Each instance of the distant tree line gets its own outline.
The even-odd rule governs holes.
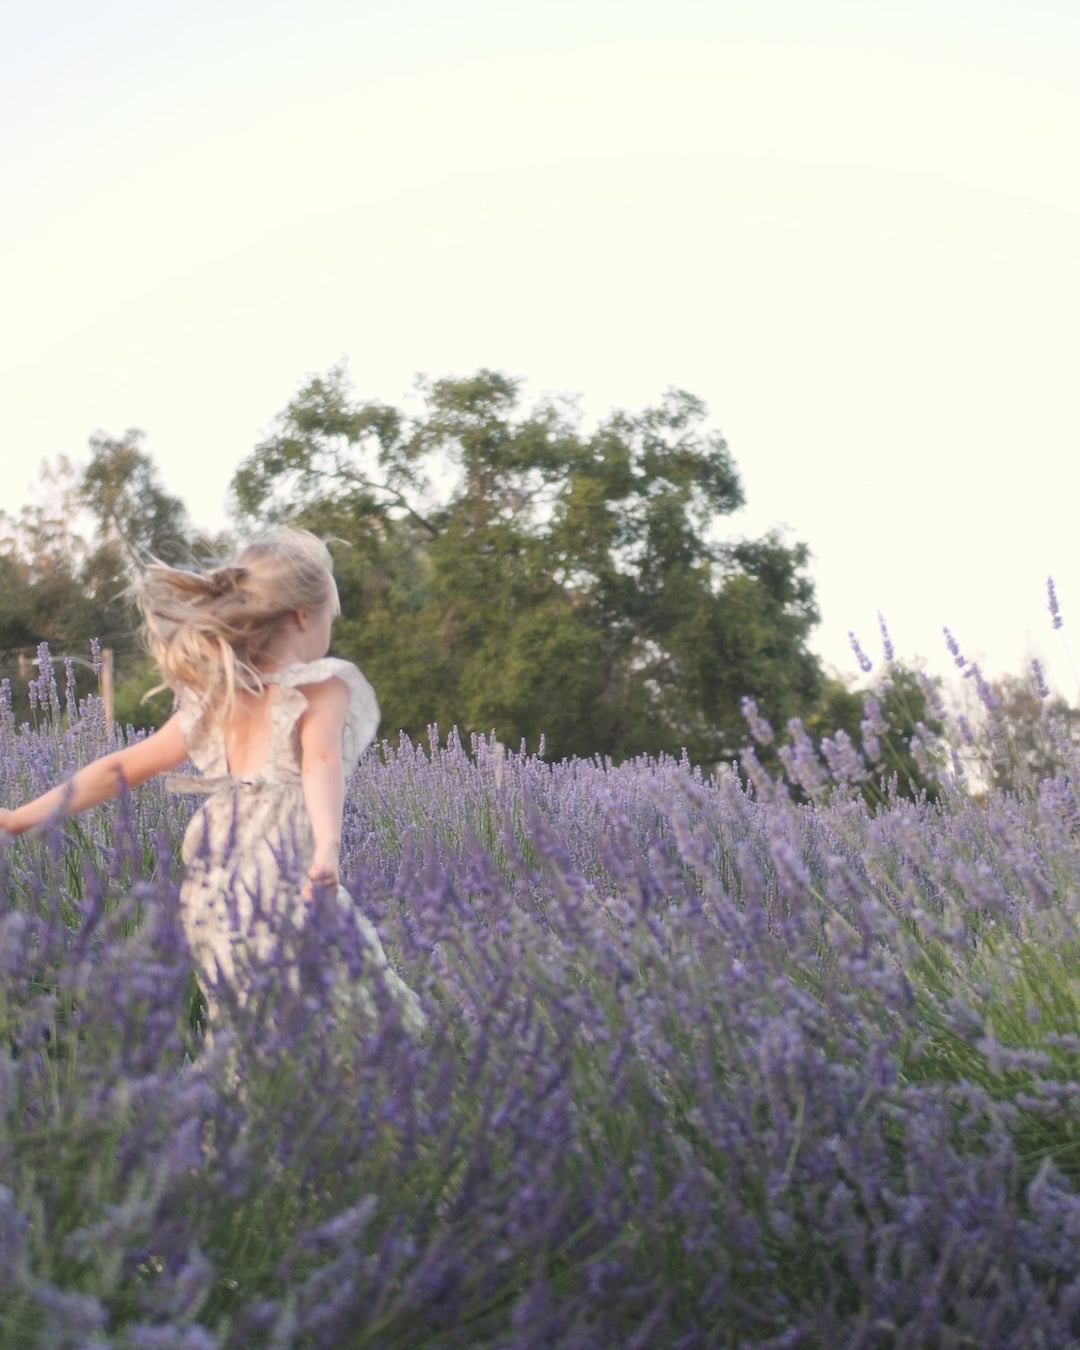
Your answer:
[[[744,502],[738,470],[722,437],[706,427],[706,409],[693,395],[676,390],[640,413],[615,412],[587,431],[572,404],[549,399],[523,410],[518,381],[496,372],[419,383],[411,410],[354,398],[343,366],[305,384],[238,469],[232,487],[235,522],[241,535],[269,521],[291,520],[330,538],[343,602],[332,649],[364,667],[380,695],[383,736],[423,739],[429,726],[486,734],[557,757],[683,754],[708,769],[735,759],[749,738],[741,704],[747,695],[779,733],[796,717],[815,740],[841,729],[856,748],[863,744],[864,696],[827,673],[806,644],[818,617],[807,546],[772,532],[756,540],[733,537],[722,527]],[[138,642],[134,610],[126,589],[147,555],[182,563],[227,553],[231,540],[195,532],[182,502],[164,488],[136,430],[116,439],[95,435],[85,466],[63,461],[49,470],[47,502],[0,521],[0,673],[12,676],[16,654],[47,640],[56,652],[84,651],[93,637],[117,652],[117,720],[151,726],[169,714],[169,697],[139,702],[155,679]],[[894,666],[880,709],[889,731],[881,765],[907,790],[934,789],[908,745],[920,725],[935,725],[924,688],[912,672]],[[777,746],[758,748],[775,765]]]
[[[66,457],[43,469],[39,499],[14,516],[0,511],[0,678],[9,679],[16,718],[24,721],[29,713],[25,672],[40,673],[32,665],[38,645],[47,642],[54,657],[88,657],[92,639],[114,651],[117,671],[116,720],[138,726],[158,725],[170,712],[169,696],[144,704],[141,696],[154,682],[151,666],[138,637],[137,615],[128,589],[140,561],[150,555],[176,563],[227,546],[227,541],[194,531],[182,502],[164,489],[153,462],[142,446],[142,433],[132,429],[118,439],[99,434],[91,437],[89,463],[76,464]],[[74,667],[78,694],[88,693],[95,683],[83,665]]]

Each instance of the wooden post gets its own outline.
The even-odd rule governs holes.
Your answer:
[[[101,696],[104,707],[105,722],[107,735],[112,735],[114,721],[113,682],[113,650],[110,646],[101,649],[102,662],[100,676],[100,686]]]
[[[17,654],[18,660],[18,670],[19,680],[24,683],[29,681],[32,678],[29,672],[29,658],[24,650],[19,649]]]

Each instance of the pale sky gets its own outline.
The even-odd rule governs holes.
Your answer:
[[[164,480],[203,528],[223,525],[229,477],[307,376],[347,358],[359,396],[401,402],[419,371],[435,377],[493,367],[526,379],[526,394],[576,393],[589,421],[617,406],[641,410],[674,384],[702,397],[740,468],[749,505],[728,527],[752,537],[777,524],[809,545],[823,620],[812,645],[844,676],[857,675],[848,629],[877,656],[876,611],[885,612],[899,655],[947,670],[942,624],[992,673],[1019,670],[1028,654],[1042,653],[1061,692],[1080,700],[1060,639],[1080,627],[1080,562],[1073,523],[1080,479],[1080,174],[1080,7],[1072,0],[649,0],[394,0],[189,0],[181,7],[122,0],[0,1],[0,385],[5,432],[3,507],[18,509],[45,458],[85,455],[90,434],[141,427]],[[1044,594],[1054,575],[1067,626],[1052,634]]]

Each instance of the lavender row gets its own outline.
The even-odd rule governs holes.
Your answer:
[[[1080,823],[1070,774],[980,803],[952,768],[947,746],[920,745],[942,776],[936,803],[889,796],[872,808],[857,785],[874,768],[841,744],[817,751],[790,729],[786,781],[765,779],[752,764],[710,777],[674,761],[548,763],[483,740],[381,748],[350,783],[345,852],[354,895],[428,1012],[428,1032],[414,1041],[386,1005],[371,1015],[344,1006],[339,991],[363,975],[364,951],[334,905],[318,901],[297,957],[298,987],[273,977],[206,1042],[192,1013],[190,963],[177,926],[175,853],[185,809],[152,786],[51,836],[5,849],[0,961],[0,1345],[9,1346],[503,1348],[1064,1346],[1080,1341],[1079,950],[1075,899]],[[104,745],[99,707],[66,708],[43,687],[40,731],[0,726],[0,788],[12,797],[42,787]]]

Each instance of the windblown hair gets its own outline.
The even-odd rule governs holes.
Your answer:
[[[327,545],[307,531],[281,527],[261,534],[242,547],[230,561],[204,570],[186,570],[153,560],[135,589],[135,599],[143,616],[145,640],[167,686],[192,688],[215,716],[229,717],[239,691],[259,692],[265,685],[261,672],[267,653],[287,617],[298,610],[318,610],[338,597]]]

